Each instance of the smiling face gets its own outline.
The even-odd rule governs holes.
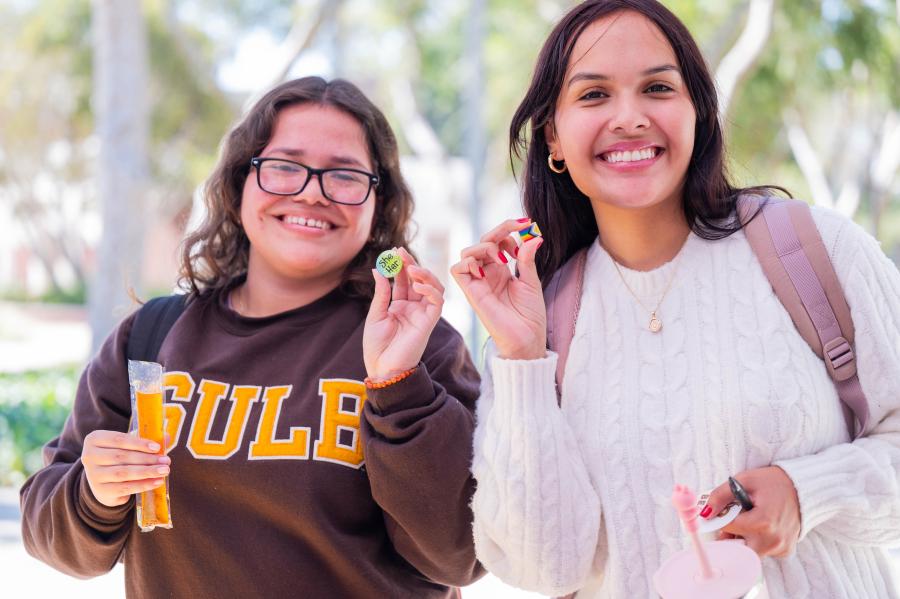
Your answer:
[[[645,208],[665,203],[681,203],[681,193],[693,149],[696,114],[672,48],[661,30],[644,16],[634,12],[621,12],[596,20],[584,30],[575,43],[556,105],[554,119],[544,130],[554,159],[564,160],[574,183],[594,203],[595,211],[608,207],[627,209]]]
[[[311,179],[302,192],[294,196],[281,196],[268,193],[258,186],[256,169],[252,168],[244,184],[241,205],[241,223],[250,242],[248,274],[272,276],[294,280],[332,280],[337,285],[345,268],[363,247],[370,234],[377,198],[373,188],[364,204],[352,206],[333,203],[323,196],[317,176]],[[260,153],[261,157],[288,159],[315,168],[353,168],[373,173],[374,169],[363,128],[353,116],[331,106],[304,102],[279,110],[269,142]]]

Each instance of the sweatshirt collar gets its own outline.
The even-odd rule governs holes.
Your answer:
[[[272,325],[277,325],[302,328],[318,322],[341,306],[352,300],[338,287],[316,300],[306,305],[279,313],[263,317],[252,317],[244,316],[233,310],[229,305],[228,298],[231,291],[245,280],[245,276],[241,275],[235,278],[224,287],[214,292],[211,303],[217,320],[227,332],[244,336],[252,334]]]

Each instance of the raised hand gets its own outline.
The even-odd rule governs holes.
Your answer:
[[[481,237],[480,243],[461,251],[461,260],[451,268],[451,273],[495,343],[500,357],[510,359],[536,359],[546,356],[546,313],[541,284],[535,265],[535,254],[544,240],[539,237],[530,239],[516,250],[516,243],[509,235],[530,225],[530,219],[507,220]],[[510,271],[506,254],[517,258],[518,276],[514,276]]]
[[[81,459],[90,489],[99,502],[109,507],[115,507],[126,503],[133,494],[151,490],[163,484],[164,478],[169,473],[171,458],[159,454],[160,449],[157,444],[137,436],[121,432],[102,430],[96,430],[86,436]]]
[[[374,295],[366,321],[363,336],[363,346],[364,360],[368,376],[374,380],[384,380],[415,367],[421,359],[430,336],[441,315],[444,288],[436,277],[428,270],[417,265],[414,259],[403,247],[399,251],[404,263],[403,270],[395,277],[393,287],[388,280],[374,269],[372,270],[376,285]]]

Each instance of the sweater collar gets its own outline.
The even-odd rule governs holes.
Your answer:
[[[686,266],[700,239],[694,233],[690,232],[683,246],[672,260],[654,269],[647,271],[640,271],[631,269],[619,264],[620,276],[616,271],[616,267],[611,256],[601,245],[598,238],[592,246],[589,255],[589,264],[593,263],[599,270],[603,281],[608,284],[615,280],[627,293],[623,280],[635,294],[643,299],[657,300],[671,282],[673,287],[678,285],[678,279],[686,274]]]

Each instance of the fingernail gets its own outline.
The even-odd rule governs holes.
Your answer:
[[[479,271],[481,278],[484,278],[486,276],[484,271],[482,267],[479,267]]]
[[[169,469],[167,466],[157,467],[157,472],[160,474],[167,474],[169,473]]]
[[[508,260],[505,256],[503,252],[499,252],[498,255],[501,261],[505,264],[509,263],[508,262]]]
[[[171,463],[171,458],[170,458],[166,456],[162,456],[158,458],[157,462],[161,464],[167,464]]]
[[[514,257],[517,257],[519,252],[519,247],[517,246],[514,250]]]
[[[540,238],[537,243],[535,248],[536,250],[541,247],[542,243],[543,245],[544,239],[542,238]]]
[[[516,222],[522,223],[531,221],[529,220],[531,219],[527,217],[523,217],[516,220]]]
[[[700,516],[703,518],[708,518],[711,513],[712,513],[712,507],[708,505],[703,508],[704,509],[700,512]]]
[[[160,449],[160,445],[158,443],[152,442],[148,444],[148,447],[150,451],[157,451]]]

